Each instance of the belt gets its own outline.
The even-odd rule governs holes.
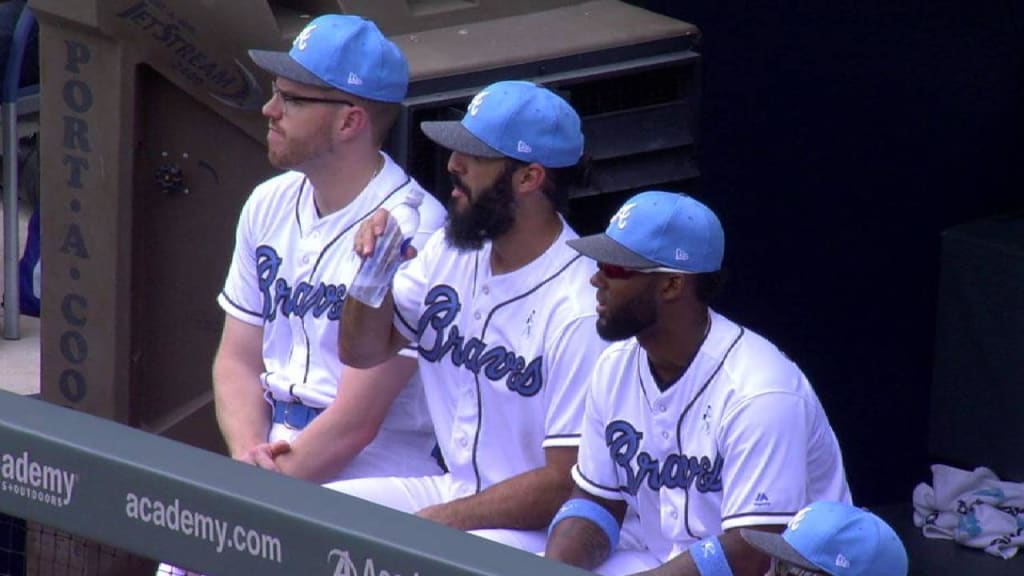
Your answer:
[[[289,429],[298,430],[303,429],[325,409],[307,406],[300,403],[273,399],[273,415],[272,419],[274,423],[283,424]]]

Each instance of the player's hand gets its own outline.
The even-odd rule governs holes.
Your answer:
[[[365,259],[374,253],[376,246],[377,240],[384,234],[390,214],[386,209],[380,208],[371,217],[366,219],[360,226],[355,234],[354,245],[354,251],[361,259]],[[408,260],[414,258],[418,252],[413,246],[408,245],[403,254],[403,259]]]
[[[354,249],[357,255],[364,259],[373,254],[377,240],[384,233],[390,213],[385,209],[381,208],[363,222],[358,229],[355,236]]]
[[[429,506],[418,511],[415,515],[460,530],[468,530],[469,526],[464,526],[455,512],[454,508],[447,503],[440,504]]]
[[[291,448],[289,443],[283,440],[279,440],[272,443],[264,443],[256,446],[249,450],[240,460],[240,461],[255,465],[260,468],[280,473],[282,469],[275,463],[275,458],[289,452]]]

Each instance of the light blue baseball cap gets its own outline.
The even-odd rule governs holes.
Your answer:
[[[679,193],[660,191],[648,191],[636,195],[626,201],[612,218],[605,232],[568,241],[569,245],[579,252],[599,262],[635,269],[667,267],[686,273],[705,273],[720,270],[724,254],[724,233],[718,217],[706,206],[690,196]]]
[[[553,168],[573,166],[579,161],[583,151],[584,140],[579,116],[569,103],[549,89],[524,81],[502,81],[487,86],[474,96],[462,121],[429,121],[421,123],[421,129],[428,138],[447,149],[471,155],[490,158],[510,157],[525,162]]]
[[[403,54],[395,44],[385,37],[372,21],[357,16],[332,14],[318,17],[310,22],[295,39],[289,52],[250,50],[249,55],[258,66],[280,77],[302,83],[325,88],[333,88],[371,100],[396,103],[405,99],[409,79],[408,64]]]
[[[741,529],[741,535],[748,543],[767,554],[808,570],[823,571],[834,576],[906,576],[908,572],[908,559],[904,546],[892,528],[875,514],[845,503],[821,501],[813,503],[796,514],[782,534],[746,529]]]

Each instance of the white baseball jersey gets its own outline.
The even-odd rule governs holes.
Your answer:
[[[663,563],[687,549],[695,541],[738,527],[765,524],[783,525],[806,504],[819,500],[851,501],[838,443],[815,393],[799,368],[766,339],[711,311],[711,326],[705,341],[683,376],[663,393],[655,383],[646,353],[635,338],[613,344],[598,360],[588,397],[584,430],[578,462],[571,473],[578,486],[597,497],[625,501],[639,514],[639,540]]]
[[[386,155],[383,169],[347,207],[321,218],[314,203],[312,184],[299,172],[286,172],[257,186],[243,208],[239,221],[234,254],[225,286],[217,300],[226,313],[244,322],[263,327],[263,355],[265,370],[260,379],[269,397],[286,401],[297,400],[308,406],[325,407],[336,397],[339,381],[344,391],[344,366],[338,358],[337,336],[346,289],[359,267],[360,260],[353,250],[354,236],[359,224],[379,208],[390,208],[402,202],[408,190],[420,186]],[[376,438],[349,464],[343,476],[417,475],[437,472],[436,462],[429,456],[434,442],[419,379],[415,377],[394,402]],[[425,194],[420,210],[420,228],[412,242],[419,248],[444,222],[445,210],[433,196]],[[275,426],[270,439],[277,439],[283,426]]]
[[[607,345],[596,335],[595,289],[588,283],[596,265],[564,244],[576,235],[563,220],[563,231],[542,256],[516,271],[495,276],[490,269],[491,244],[477,251],[459,251],[448,246],[442,230],[434,235],[423,250],[396,278],[393,287],[396,305],[396,328],[419,347],[419,367],[439,446],[451,473],[452,498],[473,494],[505,479],[545,465],[544,447],[578,446],[590,369]]]

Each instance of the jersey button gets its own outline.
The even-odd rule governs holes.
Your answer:
[[[669,433],[666,431],[662,431],[662,435],[664,439],[668,439],[669,437]]]
[[[482,288],[482,292],[484,295],[488,295],[489,293],[489,287],[485,286]]]
[[[310,257],[311,256],[307,255],[302,258],[303,263],[308,264],[310,261]]]
[[[670,514],[670,515],[673,519],[677,519],[678,517],[678,513],[676,510],[672,510]]]
[[[476,320],[480,320],[481,319],[481,315],[480,312],[476,312],[474,315],[474,317]]]
[[[459,439],[459,443],[462,447],[466,447],[468,444],[468,439],[464,437]]]
[[[663,404],[658,406],[659,411],[664,413],[665,412],[667,411],[667,407]]]

